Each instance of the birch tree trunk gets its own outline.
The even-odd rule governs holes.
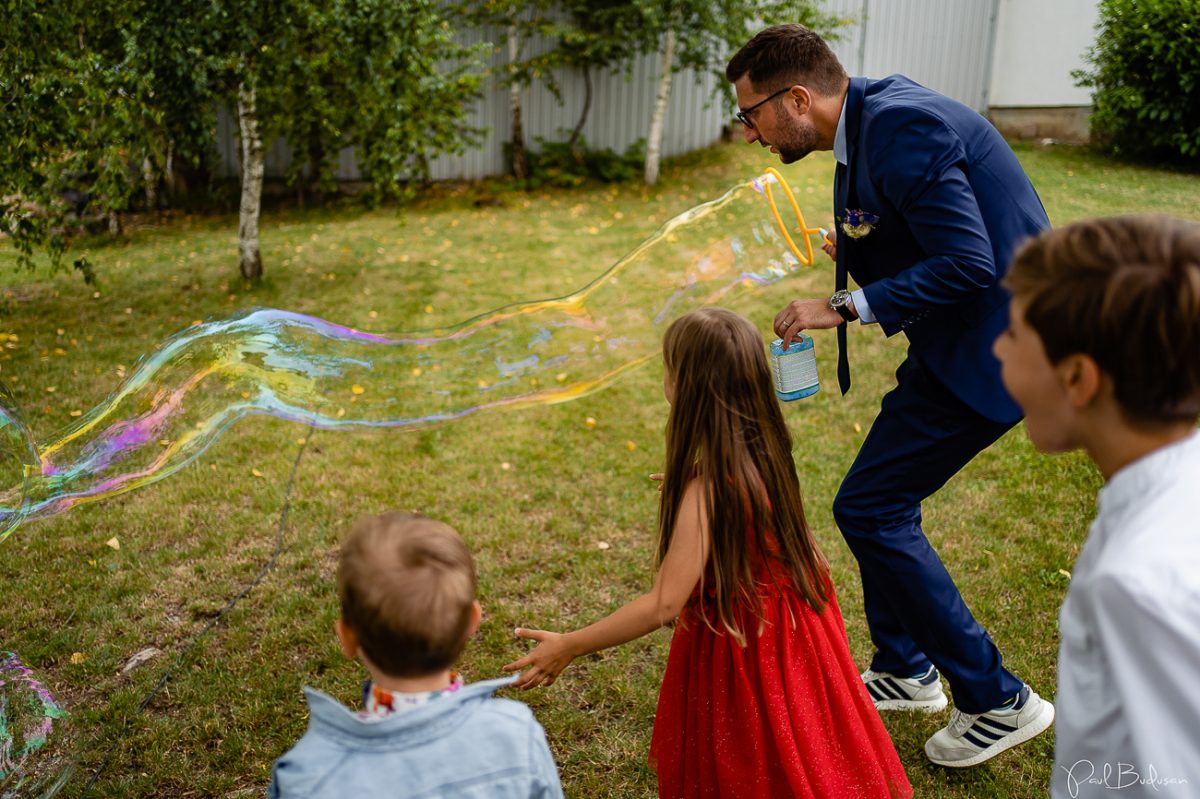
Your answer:
[[[252,78],[246,78],[238,86],[238,112],[241,141],[241,163],[242,181],[239,219],[239,258],[241,275],[248,280],[259,281],[263,272],[259,240],[259,222],[264,171],[264,153],[259,130],[256,105],[256,91]]]
[[[514,80],[510,87],[510,101],[512,124],[512,141],[511,146],[513,175],[518,179],[522,180],[527,177],[527,165],[523,134],[521,107],[520,86],[518,82]],[[519,57],[519,43],[515,25],[508,28],[508,47],[510,62],[510,69],[514,67]]]
[[[661,144],[665,121],[667,104],[669,98],[673,74],[673,66],[676,35],[673,27],[667,30],[662,60],[660,81],[648,136],[644,178],[644,182],[649,185],[654,185],[658,179]]]

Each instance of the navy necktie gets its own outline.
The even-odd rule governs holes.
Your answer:
[[[835,173],[835,228],[837,239],[837,246],[835,264],[835,290],[839,291],[847,289],[847,272],[845,264],[845,251],[849,241],[841,226],[847,206],[849,188],[847,180],[847,170],[845,165],[838,162]],[[851,384],[847,347],[847,324],[844,320],[836,329],[838,349],[837,375],[839,387],[843,396],[847,393]]]

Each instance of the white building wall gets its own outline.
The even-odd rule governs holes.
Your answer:
[[[1088,106],[1091,102],[1089,90],[1075,86],[1071,71],[1085,67],[1083,56],[1095,40],[1098,5],[1097,0],[1000,0],[990,92],[990,105],[996,107],[1041,107]]]

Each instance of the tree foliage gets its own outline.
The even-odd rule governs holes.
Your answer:
[[[815,0],[660,0],[635,0],[643,6],[656,47],[662,41],[663,53],[659,89],[650,125],[644,180],[652,185],[657,179],[661,140],[672,73],[689,68],[699,72],[717,72],[716,87],[732,110],[734,102],[732,87],[724,80],[724,66],[728,58],[762,27],[783,22],[798,22],[831,38],[843,20],[823,12]]]
[[[724,78],[724,67],[730,57],[756,33],[767,26],[783,23],[800,23],[816,31],[828,40],[836,38],[838,28],[845,23],[844,19],[824,12],[817,0],[679,0],[649,4],[655,11],[658,29],[664,33],[669,29],[675,30],[678,37],[678,56],[676,69],[692,69],[699,72],[714,72],[718,78],[717,84],[732,109],[734,103],[732,88]]]
[[[479,92],[478,51],[455,45],[452,28],[435,0],[94,0],[46,4],[37,0],[8,0],[0,11],[0,25],[23,34],[0,46],[0,155],[0,226],[17,247],[22,265],[32,267],[35,250],[45,248],[57,269],[84,207],[89,215],[127,210],[137,189],[168,174],[171,162],[200,163],[211,156],[217,104],[233,109],[252,87],[258,128],[267,146],[281,135],[297,155],[292,176],[330,184],[341,148],[355,147],[358,165],[376,198],[397,194],[404,179],[424,177],[431,154],[461,151],[477,134],[464,123],[467,109]]]
[[[1097,144],[1115,154],[1146,158],[1161,158],[1200,164],[1200,21],[1197,0],[1101,0],[1096,42],[1084,58],[1091,68],[1073,73],[1079,85],[1093,88],[1092,137]]]
[[[331,3],[292,0],[288,24],[279,27],[269,46],[284,56],[265,70],[259,85],[271,87],[271,104],[263,109],[268,131],[282,135],[293,151],[292,177],[299,180],[304,169],[326,190],[333,184],[340,149],[354,147],[358,168],[378,199],[398,192],[398,178],[428,178],[428,156],[442,152],[459,153],[478,140],[479,131],[465,124],[466,109],[478,95],[481,81],[480,49],[461,46],[453,40],[454,30],[433,1],[360,0]]]
[[[124,209],[133,185],[126,161],[142,144],[142,133],[150,122],[151,111],[137,100],[144,90],[140,76],[130,68],[123,32],[115,22],[117,0],[63,2],[52,6],[32,0],[13,0],[4,6],[0,24],[11,33],[0,50],[0,169],[0,227],[17,248],[19,265],[32,268],[35,249],[43,245],[57,269],[69,244],[69,225],[82,217]],[[74,264],[90,282],[92,276],[90,265],[80,258]]]

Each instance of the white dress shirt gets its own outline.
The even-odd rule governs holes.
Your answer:
[[[1055,766],[1050,786],[1053,799],[1154,797],[1183,799],[1200,796],[1200,434],[1193,432],[1188,438],[1157,450],[1117,471],[1099,493],[1097,516],[1074,568],[1068,593],[1060,614]]]
[[[836,161],[844,166],[848,164],[848,146],[846,138],[845,123],[846,103],[844,99],[835,134],[833,152]],[[859,317],[860,323],[865,324],[875,323],[876,319],[870,308],[864,292],[860,289],[850,291],[855,310]],[[837,214],[842,214],[847,209],[835,209]],[[836,235],[841,236],[840,229]]]

